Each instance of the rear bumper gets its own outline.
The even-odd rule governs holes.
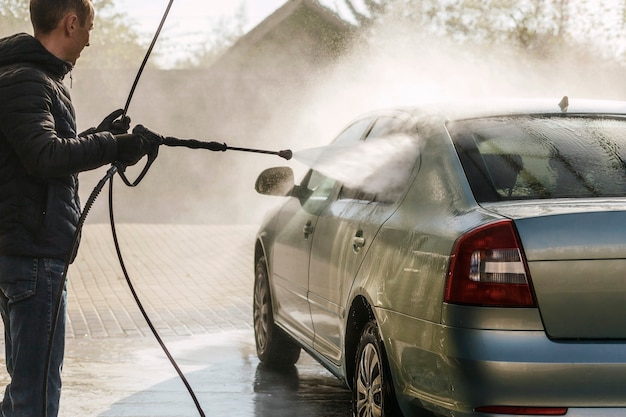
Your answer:
[[[549,339],[542,330],[490,330],[453,327],[424,321],[385,310],[378,310],[379,321],[400,403],[406,415],[413,415],[416,407],[423,407],[448,415],[480,415],[472,412],[476,407],[502,405],[518,406],[569,407],[568,416],[589,415],[626,415],[626,396],[623,391],[626,384],[626,341],[614,342],[556,342]],[[575,412],[574,408],[591,409],[595,414],[585,411]]]

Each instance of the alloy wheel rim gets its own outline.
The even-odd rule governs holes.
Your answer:
[[[382,417],[382,402],[383,398],[381,361],[376,348],[370,343],[365,346],[359,361],[357,373],[357,382],[356,393],[357,397],[356,404],[357,417]]]
[[[269,314],[269,307],[267,286],[265,283],[264,277],[258,277],[254,297],[254,326],[257,344],[260,350],[264,351],[266,346],[269,324],[268,326]]]

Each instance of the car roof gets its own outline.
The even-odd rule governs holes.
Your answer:
[[[579,99],[570,99],[565,97],[557,99],[506,99],[484,100],[461,100],[427,103],[402,109],[420,117],[435,116],[448,120],[459,120],[486,117],[522,115],[562,115],[566,114],[577,115],[605,115],[626,116],[626,101]]]

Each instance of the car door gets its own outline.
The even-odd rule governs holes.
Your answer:
[[[316,171],[310,170],[300,186],[309,191],[310,196],[303,202],[296,198],[292,198],[281,208],[276,227],[277,232],[273,254],[273,274],[274,312],[276,319],[306,341],[312,343],[314,335],[308,303],[308,276],[310,249],[312,240],[311,236],[316,227],[319,213],[335,190],[335,181],[324,176]]]
[[[416,150],[412,156],[407,148],[392,149],[397,146],[405,146],[405,137],[399,138],[395,135],[404,129],[411,129],[407,125],[408,115],[401,113],[379,118],[369,133],[368,141],[375,139],[388,142],[364,144],[364,150],[355,150],[363,167],[365,180],[368,184],[342,184],[336,199],[326,206],[320,214],[312,244],[309,277],[309,302],[315,335],[314,348],[338,365],[341,358],[343,326],[347,312],[347,298],[353,281],[364,258],[380,227],[396,210],[399,194],[388,194],[389,189],[401,188],[401,184],[385,184],[371,185],[376,180],[372,176],[379,176],[390,170],[397,171],[397,161],[405,158],[410,162],[406,168],[409,174],[401,181],[405,183],[413,169],[417,148],[414,144],[407,144]],[[386,161],[370,173],[365,165],[370,164],[379,164]],[[381,160],[392,146],[388,161]],[[372,161],[362,155],[374,155]],[[392,143],[388,141],[401,139],[403,142]]]
[[[277,233],[275,240],[272,263],[272,276],[274,299],[274,313],[277,320],[304,341],[312,345],[314,336],[308,299],[309,259],[313,237],[317,232],[318,216],[332,200],[336,198],[338,187],[336,180],[311,168],[300,185],[302,197],[298,198],[292,197],[283,207],[279,213],[276,227]],[[342,132],[335,141],[343,145],[347,143],[359,141],[366,133],[374,122],[372,118],[357,121]],[[318,156],[324,158],[321,152]],[[318,163],[313,161],[312,166]]]

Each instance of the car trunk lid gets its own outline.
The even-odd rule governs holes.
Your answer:
[[[555,339],[626,339],[626,202],[621,201],[567,202],[551,203],[535,201],[531,204],[490,204],[489,210],[514,220],[528,264],[532,284],[542,319],[548,336]]]

